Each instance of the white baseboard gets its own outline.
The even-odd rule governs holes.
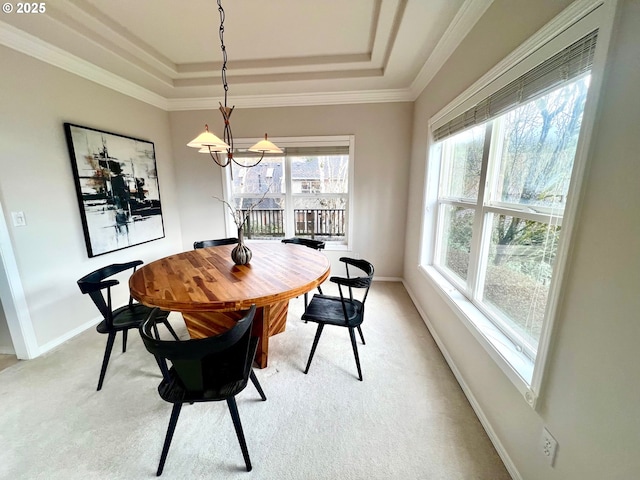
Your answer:
[[[395,282],[403,282],[402,278],[398,277],[377,277],[374,275],[373,281]]]
[[[104,319],[101,317],[97,317],[81,325],[59,337],[39,347],[39,351],[36,356],[39,356],[61,345],[72,338],[82,333],[88,329],[93,327]]]
[[[509,473],[514,480],[523,480],[516,467],[500,441],[483,411],[473,394],[446,348],[444,344],[439,337],[428,317],[419,305],[414,294],[408,285],[402,279],[402,282],[414,305],[427,327],[430,333],[440,350],[473,409]]]

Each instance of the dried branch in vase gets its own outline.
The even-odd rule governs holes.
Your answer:
[[[270,184],[266,190],[258,201],[253,203],[246,209],[238,209],[234,207],[227,201],[214,195],[215,199],[223,203],[229,210],[236,225],[238,229],[243,229],[252,211],[263,202],[267,194],[271,188]]]

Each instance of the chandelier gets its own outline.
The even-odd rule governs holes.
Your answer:
[[[228,107],[227,102],[228,98],[228,86],[226,77],[227,63],[227,57],[226,48],[224,42],[224,26],[225,14],[220,0],[217,1],[220,20],[219,35],[223,60],[221,72],[221,77],[224,90],[224,105],[220,104],[219,109],[222,115],[224,123],[223,140],[210,132],[207,124],[205,124],[205,131],[186,145],[193,148],[198,148],[200,153],[208,153],[217,165],[224,168],[233,162],[244,167],[253,167],[259,164],[263,159],[265,154],[274,153],[282,153],[282,150],[269,141],[266,132],[264,139],[260,141],[248,149],[250,151],[260,153],[261,155],[258,161],[251,165],[237,162],[233,156],[234,148],[233,135],[231,130],[230,117],[235,107],[236,106]],[[226,159],[224,154],[226,151]]]

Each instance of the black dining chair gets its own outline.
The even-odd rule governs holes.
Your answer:
[[[205,248],[222,245],[229,245],[238,243],[238,238],[232,237],[233,238],[215,239],[199,241],[194,242],[193,247],[194,249],[198,249]]]
[[[103,319],[95,328],[99,333],[108,335],[97,390],[101,390],[112,350],[117,332],[122,332],[123,342],[122,352],[126,352],[128,329],[138,328],[150,314],[153,309],[134,301],[130,295],[128,305],[113,309],[112,302],[111,288],[119,284],[118,280],[108,278],[114,275],[132,269],[134,273],[138,265],[144,264],[140,259],[126,263],[109,265],[96,270],[86,275],[77,281],[78,286],[83,294],[88,294],[102,315]],[[178,338],[168,319],[169,312],[159,311],[158,318],[175,338]],[[106,299],[102,293],[106,288]]]
[[[325,249],[325,242],[317,240],[304,238],[300,237],[294,237],[290,238],[282,239],[282,243],[291,244],[296,244],[305,246],[319,251]],[[304,294],[305,312],[308,304],[308,292],[305,292]],[[322,290],[319,284],[317,288],[320,294],[322,294]]]
[[[245,389],[250,378],[264,402],[266,397],[251,366],[257,349],[258,338],[251,336],[251,329],[256,309],[254,304],[234,327],[222,334],[212,337],[182,341],[169,341],[156,339],[152,334],[159,312],[154,310],[147,321],[140,327],[140,333],[145,346],[150,353],[154,355],[163,375],[163,379],[158,387],[160,397],[173,405],[157,472],[157,476],[161,476],[183,403],[219,401],[226,400],[245,462],[246,470],[251,471],[252,467],[236,403],[235,396]],[[172,363],[172,368],[167,368],[167,359]]]
[[[294,237],[290,238],[282,239],[282,243],[297,244],[301,245],[318,250],[323,250],[325,247],[325,242],[317,240],[304,238],[300,237]]]
[[[364,318],[364,306],[373,277],[374,271],[373,265],[366,260],[343,257],[339,261],[345,262],[347,277],[331,276],[330,281],[338,285],[339,296],[332,296],[315,294],[302,317],[305,320],[319,323],[304,374],[308,373],[317,345],[325,325],[333,325],[348,328],[357,368],[359,380],[363,380],[354,330],[357,329],[363,344],[365,343],[361,328]],[[349,270],[349,266],[356,267],[364,272],[363,276],[351,277]],[[353,289],[362,289],[362,295],[360,300],[354,297]],[[348,297],[343,291],[343,287],[348,288]]]

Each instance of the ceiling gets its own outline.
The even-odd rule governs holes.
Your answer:
[[[248,107],[400,101],[413,101],[493,0],[225,0],[223,4],[229,104]],[[2,15],[0,22],[0,43],[166,110],[183,110],[215,107],[224,95],[221,78],[222,56],[219,37],[220,15],[215,0],[47,0],[45,13],[19,14],[15,12]]]

